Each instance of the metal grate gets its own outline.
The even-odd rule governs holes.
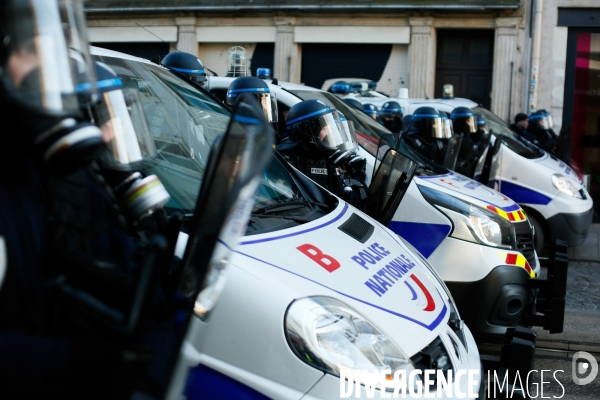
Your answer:
[[[519,250],[525,257],[531,266],[535,266],[535,247],[533,239],[531,234],[517,234],[516,236],[517,242],[517,246]]]
[[[453,371],[451,376],[455,376],[455,375],[451,359],[447,350],[439,337],[418,353],[414,355],[411,359],[416,369],[421,371],[421,375],[423,378],[426,370],[431,370],[435,372],[435,376],[438,370],[443,372],[447,379],[449,375],[448,371]],[[433,379],[432,385],[428,388],[431,393],[436,389],[435,379]]]
[[[345,223],[337,228],[363,244],[369,239],[374,231],[374,226],[356,214],[352,214],[352,215]]]

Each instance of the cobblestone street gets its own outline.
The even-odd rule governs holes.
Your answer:
[[[569,266],[567,285],[566,311],[572,310],[581,311],[596,311],[600,313],[600,262],[592,262],[584,261],[580,262],[574,261],[570,261]]]

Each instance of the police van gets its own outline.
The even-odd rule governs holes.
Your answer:
[[[413,246],[431,263],[450,289],[465,320],[478,341],[497,343],[502,340],[507,327],[518,325],[541,325],[552,333],[562,332],[564,304],[555,304],[552,311],[547,302],[544,309],[536,304],[537,290],[531,285],[541,284],[539,260],[533,246],[533,230],[525,212],[510,198],[474,180],[427,162],[416,153],[405,147],[403,153],[421,164],[402,201],[389,221],[382,221],[393,231]],[[281,133],[285,128],[285,113],[295,104],[303,100],[316,99],[342,112],[347,119],[353,121],[360,147],[360,155],[367,159],[367,185],[379,160],[375,157],[381,153],[381,138],[389,136],[389,131],[364,114],[352,108],[331,93],[301,85],[278,81],[276,85],[268,81],[269,90],[277,96],[279,115],[278,129]],[[210,77],[209,90],[223,100],[232,78]],[[558,278],[562,292],[566,284],[566,275]],[[544,311],[544,318],[537,311]]]
[[[299,398],[304,397],[330,399],[340,397],[340,373],[344,370],[390,369],[392,376],[397,371],[453,371],[453,375],[472,370],[480,396],[484,388],[479,353],[472,334],[462,321],[456,306],[446,286],[429,263],[410,244],[376,221],[312,182],[274,154],[260,180],[245,235],[237,245],[227,264],[211,270],[207,285],[196,300],[193,320],[181,351],[169,398],[179,398],[183,386],[185,398]],[[157,150],[156,156],[143,162],[147,172],[158,176],[172,197],[164,208],[171,214],[185,216],[177,247],[177,254],[183,257],[189,229],[184,221],[191,219],[211,148],[230,120],[231,111],[201,88],[146,60],[94,47],[93,57],[114,69],[124,86],[138,90]],[[407,167],[406,184],[411,180],[412,160],[403,160]],[[467,380],[461,380],[458,390],[467,394]],[[380,280],[385,280],[384,291],[376,286]],[[394,158],[404,158],[400,153],[390,152]]]
[[[490,111],[470,100],[461,98],[441,99],[375,98],[362,91],[360,83],[346,84],[338,83],[334,91],[342,98],[353,98],[363,103],[372,103],[378,105],[391,100],[397,101],[403,108],[403,115],[411,115],[413,111],[422,106],[429,106],[450,114],[454,108],[462,106],[471,108],[474,113],[482,115],[486,119],[491,138],[491,148],[483,154],[472,178],[510,197],[522,207],[535,229],[535,245],[538,252],[543,250],[544,246],[561,239],[571,247],[581,244],[587,236],[593,217],[593,202],[579,175],[566,163],[527,141],[511,131],[507,123]]]

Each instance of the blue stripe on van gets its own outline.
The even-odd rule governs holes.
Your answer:
[[[190,369],[184,391],[185,398],[188,400],[205,399],[225,399],[248,400],[267,400],[269,397],[242,383],[207,366],[201,364]]]
[[[389,225],[389,229],[408,241],[426,258],[428,258],[449,234],[451,230],[451,226],[442,224],[431,224],[410,222],[392,221]]]
[[[509,197],[517,203],[546,205],[551,202],[551,198],[531,189],[521,186],[509,181],[501,180],[499,185],[502,193]],[[494,180],[488,184],[493,188],[498,181]]]

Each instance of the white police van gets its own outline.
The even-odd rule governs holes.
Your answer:
[[[562,331],[565,304],[556,304],[553,311],[544,300],[545,308],[536,305],[536,290],[530,286],[545,282],[537,278],[541,268],[533,244],[533,231],[526,215],[518,205],[508,197],[473,180],[446,169],[440,169],[405,148],[403,153],[423,163],[390,221],[383,221],[389,228],[410,243],[429,260],[450,289],[465,320],[478,341],[500,342],[508,326],[539,324],[554,334]],[[279,113],[278,129],[281,133],[285,127],[285,112],[295,104],[303,100],[317,99],[340,111],[354,123],[360,148],[360,154],[368,160],[367,172],[370,180],[376,160],[380,138],[390,133],[372,119],[349,106],[333,94],[310,87],[280,81],[275,84],[267,82],[270,89],[277,97]],[[210,77],[209,91],[224,100],[226,91],[233,78]],[[556,277],[562,287],[566,285],[566,276]],[[543,319],[537,314],[536,309],[545,313]]]
[[[448,289],[426,260],[407,243],[385,227],[320,187],[292,168],[279,157],[274,156],[261,179],[245,237],[238,244],[226,268],[212,268],[210,284],[197,299],[194,318],[182,350],[169,398],[179,398],[183,385],[185,398],[315,398],[330,399],[340,397],[340,370],[345,369],[390,369],[392,374],[400,370],[459,372],[475,371],[475,392],[483,390],[479,353],[472,334],[462,322]],[[124,86],[138,90],[156,144],[157,156],[144,161],[146,172],[158,175],[172,197],[165,207],[171,213],[179,212],[191,217],[205,169],[208,151],[229,121],[230,111],[206,92],[149,61],[94,47],[92,54],[117,72]],[[184,228],[178,243],[178,254],[182,256],[188,238]],[[385,279],[387,287],[383,293],[372,288],[376,279]],[[462,379],[458,389],[467,394],[467,379]],[[368,260],[364,266],[356,260]]]
[[[491,139],[492,149],[481,158],[472,178],[495,189],[511,198],[523,208],[535,229],[535,247],[540,253],[546,244],[553,243],[556,239],[566,241],[569,247],[580,245],[587,236],[593,217],[593,202],[581,179],[569,165],[534,145],[524,140],[517,134],[511,131],[507,123],[490,111],[470,100],[461,98],[441,99],[373,98],[361,88],[369,85],[356,83],[346,84],[340,83],[334,88],[341,98],[351,97],[363,103],[371,103],[380,106],[387,101],[397,101],[403,108],[403,115],[411,115],[416,108],[423,106],[429,106],[450,114],[453,109],[460,106],[468,107],[486,119],[488,128],[492,135]],[[495,140],[502,136],[502,146]]]

